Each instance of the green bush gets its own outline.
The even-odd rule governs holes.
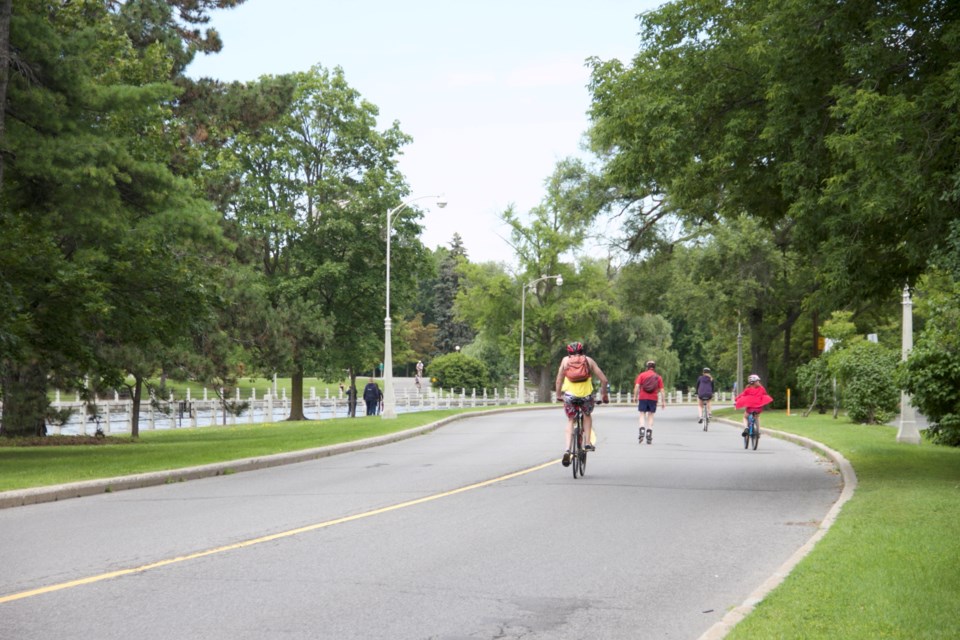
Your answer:
[[[896,374],[899,358],[896,351],[875,343],[863,341],[854,344],[837,353],[830,362],[843,386],[843,405],[851,419],[856,422],[866,424],[883,424],[892,419],[897,413],[900,393],[896,381]]]
[[[432,386],[438,387],[469,391],[473,389],[483,389],[488,383],[489,378],[487,368],[483,362],[479,360],[460,353],[451,353],[436,358],[431,362],[429,371],[431,378]]]

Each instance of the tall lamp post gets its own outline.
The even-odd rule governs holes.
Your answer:
[[[393,382],[392,347],[392,325],[390,301],[390,273],[391,251],[391,234],[393,217],[399,212],[414,202],[426,199],[434,199],[439,208],[444,208],[447,204],[445,199],[439,195],[430,195],[411,199],[388,211],[386,218],[386,301],[385,332],[383,384],[384,382],[383,399],[384,405],[381,419],[396,419],[395,396]]]
[[[540,282],[551,279],[556,279],[558,286],[562,286],[563,281],[562,275],[541,276],[540,278],[531,281],[524,286],[522,292],[521,319],[520,348],[519,364],[518,393],[517,403],[521,404],[525,403],[525,388],[524,377],[525,372],[524,339],[525,307],[525,295],[527,288],[531,289]]]

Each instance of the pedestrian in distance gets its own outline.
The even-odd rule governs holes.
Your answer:
[[[366,415],[369,416],[377,414],[379,402],[382,395],[379,387],[373,378],[369,378],[368,382],[364,388],[362,396],[366,405]]]
[[[696,392],[698,399],[699,418],[698,423],[703,423],[704,418],[706,410],[706,414],[712,417],[711,408],[711,404],[712,398],[715,392],[713,378],[709,367],[704,367],[701,375],[696,382]]]
[[[555,383],[556,400],[564,402],[564,410],[567,417],[567,425],[565,433],[566,448],[562,458],[562,466],[569,466],[571,461],[571,449],[576,409],[572,402],[576,399],[582,399],[584,451],[595,451],[595,446],[591,443],[592,423],[592,412],[595,405],[594,396],[593,377],[595,376],[600,380],[601,398],[602,402],[609,402],[609,383],[604,373],[593,359],[585,355],[584,345],[578,341],[567,345],[568,354],[561,361]]]
[[[662,377],[655,372],[656,364],[654,360],[648,360],[645,366],[645,370],[638,375],[635,381],[634,393],[638,400],[638,406],[640,426],[639,431],[639,440],[642,445],[645,439],[647,444],[652,444],[652,431],[657,405],[659,399],[661,407],[665,409],[665,402],[663,382]]]

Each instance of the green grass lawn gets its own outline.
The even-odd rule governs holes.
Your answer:
[[[300,422],[284,422],[228,427],[208,427],[150,431],[142,431],[139,440],[134,442],[128,437],[109,438],[105,441],[118,443],[80,446],[42,446],[36,447],[8,446],[0,439],[0,491],[53,485],[64,483],[180,468],[324,446],[391,433],[424,425],[472,409],[451,409],[399,414],[395,420],[384,420],[379,417],[340,418]]]
[[[726,637],[732,640],[753,639],[803,639],[960,638],[960,466],[960,450],[923,443],[918,446],[897,443],[895,427],[856,425],[826,416],[788,417],[781,412],[770,412],[764,414],[763,426],[809,437],[845,455],[857,473],[858,487],[852,499],[843,507],[833,527],[781,585]]]
[[[843,454],[854,467],[860,483],[854,496],[844,507],[830,531],[782,583],[727,637],[733,640],[782,638],[796,639],[958,638],[960,629],[960,450],[924,444],[916,446],[895,443],[896,428],[859,426],[827,416],[789,417],[780,412],[765,412],[763,426],[812,438]],[[184,467],[321,446],[413,428],[466,409],[400,414],[396,420],[385,421],[377,417],[145,432],[137,443],[91,446],[0,447],[0,490],[34,487],[65,482]]]

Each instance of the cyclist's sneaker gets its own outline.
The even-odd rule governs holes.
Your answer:
[[[591,452],[595,451],[595,446],[592,444],[587,444],[583,447],[585,451],[591,451]]]
[[[569,466],[571,462],[571,452],[568,450],[564,452],[562,460],[562,465],[565,467]]]
[[[639,441],[642,443],[645,437],[646,430],[644,427],[640,427],[639,432]]]
[[[744,437],[747,437],[749,434],[749,429],[747,428],[745,428],[742,433],[743,438]]]
[[[652,444],[652,429],[648,429],[646,433],[646,440],[647,444]]]
[[[702,424],[703,420],[703,419],[701,416],[698,420],[698,424]]]

